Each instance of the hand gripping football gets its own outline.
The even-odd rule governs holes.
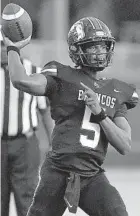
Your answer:
[[[32,35],[32,21],[29,15],[23,8],[18,5],[11,3],[9,4],[7,4],[3,11],[2,15],[2,19],[1,23],[2,25],[2,29],[6,37],[7,36],[12,42],[16,42],[21,41],[26,39]]]

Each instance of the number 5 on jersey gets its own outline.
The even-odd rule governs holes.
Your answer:
[[[94,123],[90,122],[91,115],[92,113],[90,109],[86,106],[85,109],[85,111],[82,124],[81,128],[80,141],[83,146],[93,148],[93,149],[96,148],[99,142],[100,136],[100,128],[99,124]]]

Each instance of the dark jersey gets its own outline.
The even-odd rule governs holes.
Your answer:
[[[57,62],[49,62],[43,69],[43,74],[47,79],[46,95],[50,101],[52,118],[54,119],[56,124],[52,136],[52,151],[49,157],[50,161],[58,168],[69,171],[77,172],[82,175],[91,175],[100,169],[105,157],[107,151],[108,141],[102,129],[96,120],[96,117],[85,104],[85,100],[82,96],[84,90],[80,83],[81,82],[88,86],[96,92],[101,106],[106,112],[111,119],[121,116],[126,117],[127,109],[135,106],[137,102],[137,96],[134,87],[115,79],[101,79],[97,80],[89,78],[85,72],[80,69],[75,69],[61,64]]]

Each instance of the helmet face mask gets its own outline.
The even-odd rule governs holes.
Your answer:
[[[82,67],[84,66],[96,69],[98,71],[102,70],[109,65],[114,49],[115,40],[112,36],[110,31],[106,25],[101,21],[95,18],[89,17],[80,20],[73,25],[70,30],[68,34],[68,38],[69,52],[70,57],[75,64]]]
[[[95,42],[89,42],[84,44],[79,45],[79,52],[77,54],[80,58],[83,66],[88,66],[101,69],[107,67],[108,62],[110,57],[111,52],[110,49],[110,43],[103,41],[97,41]]]

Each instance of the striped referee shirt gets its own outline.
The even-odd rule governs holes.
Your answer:
[[[16,136],[18,135],[27,133],[30,129],[34,129],[38,126],[37,107],[40,109],[46,109],[46,102],[45,97],[38,96],[40,97],[33,96],[27,93],[20,91],[13,87],[9,77],[9,73],[7,64],[2,64],[0,71],[0,135],[6,137]],[[25,59],[22,61],[28,75],[35,73],[39,73],[40,72],[40,68],[33,66],[31,62]]]

